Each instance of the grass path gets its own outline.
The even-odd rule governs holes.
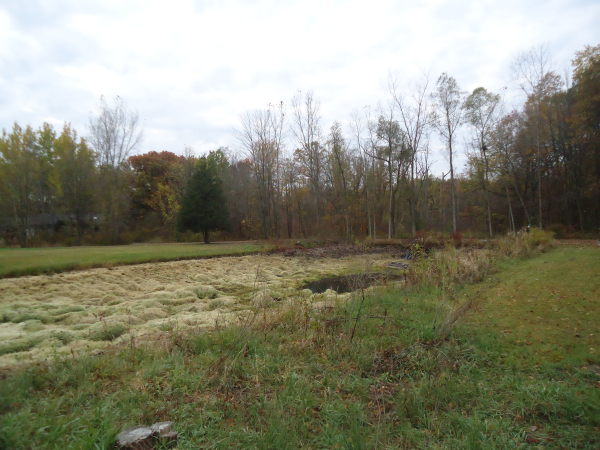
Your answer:
[[[600,336],[600,249],[591,247],[562,247],[534,259],[519,262],[498,275],[500,283],[475,310],[469,326],[487,329],[500,339],[509,350],[506,359],[514,359],[513,363],[526,366],[555,365],[571,370],[580,366],[589,365],[588,360],[595,361],[600,354],[598,343]]]
[[[479,285],[464,285],[456,289],[457,305],[484,287],[485,293],[447,338],[441,339],[432,325],[446,294],[438,287],[426,284],[403,290],[390,286],[336,307],[312,311],[301,297],[291,308],[279,307],[274,318],[259,310],[252,328],[239,340],[240,329],[233,326],[207,333],[184,336],[175,332],[159,346],[130,345],[96,357],[69,358],[23,370],[0,381],[0,448],[23,449],[110,449],[118,432],[129,426],[174,420],[180,433],[178,449],[398,449],[516,449],[531,448],[600,449],[600,375],[594,373],[600,364],[597,348],[600,258],[599,249],[564,247],[531,259],[505,262],[494,276]],[[214,370],[207,370],[214,361],[222,361]],[[369,318],[356,322],[358,315]]]
[[[9,277],[59,272],[77,269],[87,269],[97,267],[106,267],[151,262],[161,262],[186,259],[193,259],[219,256],[247,254],[261,252],[263,246],[246,243],[200,244],[143,244],[120,246],[74,247],[18,249],[0,249],[0,277]]]

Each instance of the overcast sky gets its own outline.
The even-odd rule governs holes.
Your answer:
[[[0,0],[0,128],[10,129],[15,121],[38,128],[45,120],[60,129],[67,120],[84,136],[89,115],[96,110],[101,94],[110,99],[120,95],[132,110],[137,110],[145,127],[144,141],[138,152],[168,150],[179,154],[187,144],[200,153],[222,146],[235,146],[231,131],[242,112],[282,101],[288,104],[294,92],[312,90],[320,100],[324,128],[328,129],[334,119],[346,124],[352,111],[388,98],[384,88],[389,71],[397,74],[402,86],[429,70],[434,81],[443,71],[455,77],[463,89],[472,90],[480,85],[496,92],[508,85],[508,101],[515,101],[510,83],[510,64],[516,54],[541,43],[548,43],[561,74],[577,50],[600,43],[600,1],[569,0],[542,1],[373,1],[157,1],[20,1]],[[447,164],[441,156],[436,156],[438,172]],[[433,150],[439,150],[439,143],[432,141]]]

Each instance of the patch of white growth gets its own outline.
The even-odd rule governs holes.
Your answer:
[[[0,367],[16,365],[22,362],[43,360],[82,351],[97,350],[146,335],[190,328],[202,329],[234,322],[247,313],[249,308],[282,304],[300,295],[315,306],[330,305],[349,296],[329,291],[323,294],[314,294],[309,290],[297,290],[306,282],[331,276],[356,272],[364,266],[365,256],[354,256],[342,259],[310,259],[260,255],[239,257],[226,257],[201,260],[143,264],[109,269],[96,269],[52,275],[44,275],[0,280]],[[371,258],[381,268],[389,260],[389,256],[375,254]]]

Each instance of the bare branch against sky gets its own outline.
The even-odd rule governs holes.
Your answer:
[[[348,128],[353,109],[375,104],[387,96],[381,82],[389,71],[399,74],[400,86],[417,77],[424,67],[430,68],[434,81],[443,72],[451,74],[462,88],[470,92],[480,85],[495,93],[510,83],[510,66],[516,54],[546,41],[557,61],[569,61],[576,50],[600,42],[600,2],[558,0],[539,7],[539,1],[403,2],[315,1],[276,2],[272,1],[177,2],[41,1],[1,3],[0,8],[0,128],[10,129],[15,121],[37,127],[46,120],[59,128],[65,120],[82,132],[101,95],[109,99],[121,96],[138,113],[146,133],[138,151],[167,150],[182,153],[187,145],[199,153],[235,143],[230,128],[239,125],[240,114],[282,101],[289,105],[295,91],[312,92],[320,101],[324,130],[336,121]],[[444,145],[432,141],[433,150],[440,151]],[[440,161],[437,173],[443,171],[443,157]],[[458,170],[465,160],[458,160]]]

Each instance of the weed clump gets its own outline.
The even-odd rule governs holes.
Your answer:
[[[205,309],[207,311],[212,311],[222,307],[223,305],[224,307],[224,302],[221,300],[212,300],[212,301],[208,303]]]
[[[167,306],[177,306],[189,303],[195,302],[198,298],[193,293],[186,290],[178,290],[174,292],[160,292],[155,294],[154,297],[160,304]]]
[[[36,340],[30,337],[26,337],[24,338],[19,338],[7,341],[0,341],[0,355],[8,354],[11,353],[28,351],[38,343],[42,340]]]
[[[554,245],[553,233],[548,231],[542,230],[538,228],[532,228],[529,233],[521,231],[513,235],[508,235],[502,238],[497,241],[497,247],[503,255],[510,257],[530,257],[537,253],[541,253],[550,250]]]
[[[535,254],[544,252],[552,248],[554,244],[552,233],[538,229],[532,229],[530,233],[520,232],[515,235],[508,235],[498,239],[482,249],[458,248],[448,242],[444,250],[433,252],[430,257],[411,267],[408,274],[407,279],[412,285],[424,282],[442,287],[456,284],[480,282],[493,272],[495,263],[500,260],[517,257],[530,257]]]
[[[95,341],[110,341],[122,335],[127,331],[127,327],[124,323],[116,321],[102,321],[92,325],[88,330],[89,335],[89,339]]]
[[[4,341],[0,341],[0,355],[27,351],[46,341],[53,341],[61,344],[67,344],[81,337],[78,334],[67,330],[44,330],[39,332],[12,340]]]
[[[26,322],[28,321],[35,320],[39,321],[44,324],[48,324],[54,322],[54,319],[48,316],[40,314],[32,313],[21,313],[23,314],[18,314],[14,316],[10,319],[11,322],[16,323]],[[7,317],[7,315],[4,316]]]
[[[147,321],[151,320],[164,318],[168,316],[168,312],[158,307],[151,307],[142,309],[137,315],[142,319]]]
[[[191,292],[201,299],[207,298],[212,299],[216,298],[218,296],[218,292],[213,286],[207,285],[199,285],[195,286],[186,288],[187,291]]]
[[[489,273],[493,266],[494,257],[492,251],[480,250],[474,251],[470,249],[458,249],[452,246],[447,246],[444,251],[434,252],[428,258],[423,260],[418,264],[411,266],[407,275],[407,281],[413,285],[425,282],[438,286],[447,286],[455,284],[470,283],[477,282],[483,279]]]
[[[36,319],[32,319],[25,322],[23,328],[24,331],[31,332],[39,331],[43,329],[44,329],[44,325],[42,321]]]
[[[68,305],[60,307],[54,311],[52,311],[52,314],[56,316],[62,315],[74,312],[80,312],[85,310],[86,309],[82,306],[78,305]]]

